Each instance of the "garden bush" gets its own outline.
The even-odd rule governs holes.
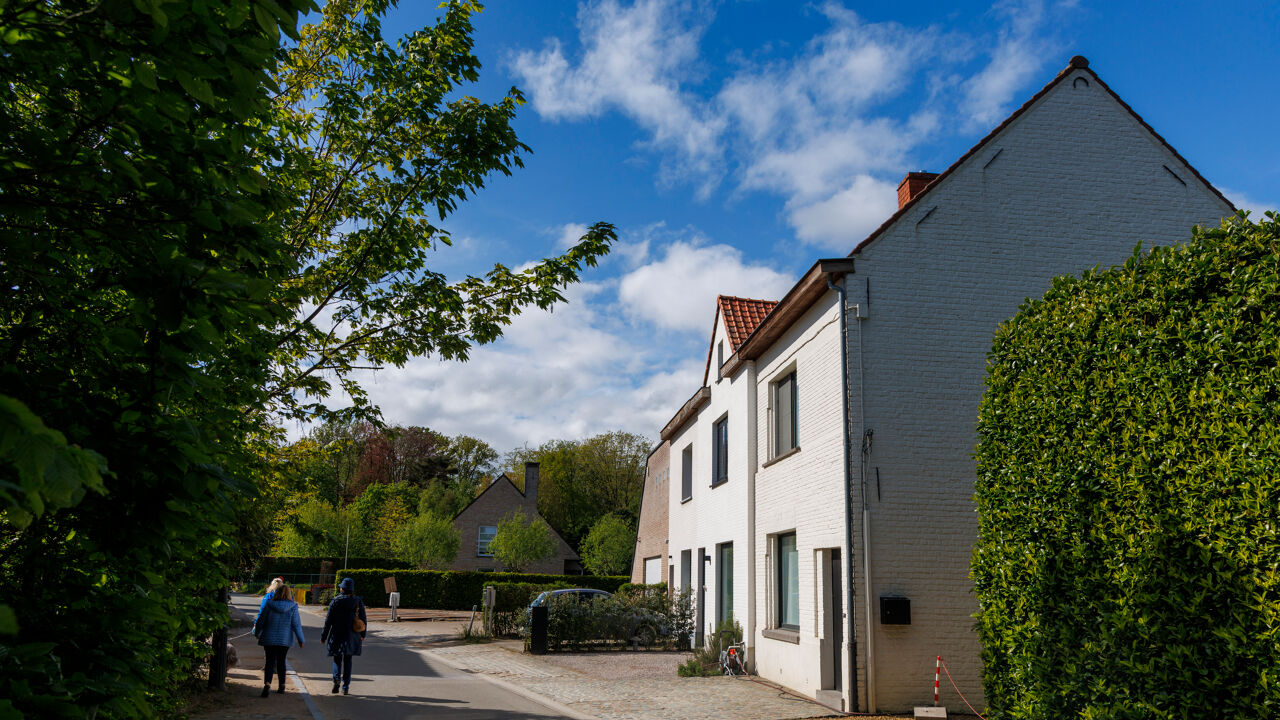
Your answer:
[[[1280,218],[1271,214],[1258,225],[1237,217],[1212,230],[1197,229],[1187,245],[1136,252],[1122,267],[1055,280],[1044,299],[1028,303],[997,332],[979,416],[978,481],[979,538],[972,558],[987,698],[993,718],[1259,718],[1280,716],[1280,341]]]
[[[634,641],[646,647],[686,647],[693,627],[692,614],[688,610],[690,593],[682,593],[674,602],[664,594],[632,591],[616,593],[610,597],[582,602],[570,595],[553,597],[548,609],[548,649],[580,649],[587,646],[607,646],[628,645]]]
[[[352,577],[356,585],[356,594],[362,596],[367,605],[384,606],[389,605],[389,598],[384,588],[383,578],[395,576],[401,597],[401,607],[452,610],[469,610],[481,604],[483,587],[503,583],[564,584],[570,587],[584,587],[614,592],[628,580],[624,577],[604,577],[460,571],[441,571],[385,569],[343,569],[336,573],[336,578]]]

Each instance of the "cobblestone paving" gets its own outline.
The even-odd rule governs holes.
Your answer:
[[[690,720],[779,720],[829,715],[827,709],[815,703],[797,698],[748,678],[715,677],[711,678],[678,678],[673,669],[664,677],[655,677],[652,672],[630,673],[629,668],[635,661],[628,652],[595,655],[591,673],[584,672],[554,660],[554,656],[537,657],[524,655],[515,649],[498,644],[485,644],[422,650],[469,671],[495,676],[601,720],[637,720],[649,718],[684,718]]]

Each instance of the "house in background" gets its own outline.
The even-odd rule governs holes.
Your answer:
[[[955,682],[976,707],[982,703],[981,667],[969,564],[977,527],[974,502],[976,419],[994,332],[1028,298],[1042,297],[1053,277],[1121,263],[1139,246],[1183,242],[1196,224],[1215,225],[1235,209],[1091,70],[1080,56],[942,174],[910,173],[902,180],[898,211],[844,258],[818,261],[764,317],[735,327],[726,317],[726,298],[719,299],[705,381],[661,432],[670,445],[669,548],[678,585],[694,588],[700,632],[729,609],[743,625],[754,672],[843,711],[898,711],[932,703],[934,658],[942,655]]]
[[[537,510],[537,496],[539,477],[539,464],[529,461],[525,466],[524,491],[519,490],[504,472],[466,507],[453,518],[453,524],[461,536],[460,548],[452,570],[499,571],[504,569],[489,550],[488,545],[496,533],[498,523],[514,511],[522,511],[528,519],[541,518]],[[523,572],[550,574],[583,574],[579,556],[557,532],[548,525],[556,550],[552,556],[523,568]]]
[[[638,522],[636,550],[633,557],[631,583],[653,584],[668,581],[669,560],[667,547],[668,527],[668,486],[670,481],[669,442],[661,441],[649,454],[646,464],[646,474]]]

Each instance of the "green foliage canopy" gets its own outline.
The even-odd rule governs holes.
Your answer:
[[[461,543],[460,534],[449,519],[429,514],[422,514],[407,522],[398,529],[394,541],[393,548],[396,558],[413,563],[418,568],[428,570],[445,570],[452,566],[457,556]]]
[[[1280,479],[1280,235],[1278,217],[1271,214],[1257,225],[1238,217],[1213,230],[1198,229],[1186,245],[1136,253],[1120,268],[1056,280],[1043,299],[1028,303],[996,335],[979,422],[977,502],[980,535],[972,558],[987,699],[994,718],[1064,718],[1273,717],[1280,711]]]
[[[508,572],[520,572],[535,562],[551,557],[555,553],[556,546],[549,527],[545,521],[537,517],[530,519],[521,511],[517,510],[509,514],[499,521],[494,538],[490,542],[489,548],[494,557],[504,565]]]
[[[626,521],[614,515],[606,515],[594,524],[584,540],[581,549],[581,556],[584,567],[593,575],[624,575],[629,571],[636,545],[636,529]]]

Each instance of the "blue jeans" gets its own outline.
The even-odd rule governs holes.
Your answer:
[[[343,689],[348,689],[350,685],[351,674],[352,670],[352,656],[348,655],[334,655],[332,658],[332,672],[333,682],[337,683],[341,680]]]

